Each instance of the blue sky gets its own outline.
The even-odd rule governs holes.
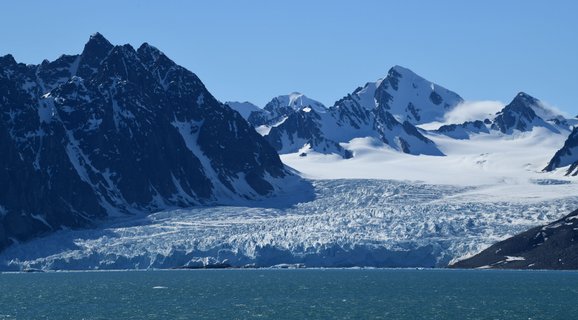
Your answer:
[[[146,41],[164,51],[169,57],[197,74],[213,94],[220,100],[247,100],[263,106],[273,96],[298,91],[329,105],[364,83],[384,76],[390,67],[397,64],[408,68],[428,79],[455,91],[468,100],[498,100],[509,102],[518,91],[524,91],[573,115],[578,114],[578,2],[574,1],[327,1],[83,1],[20,1],[2,1],[0,13],[0,56],[11,52],[19,62],[39,64],[44,58],[52,60],[63,54],[80,53],[90,34],[99,31],[114,44],[129,43],[136,47]]]

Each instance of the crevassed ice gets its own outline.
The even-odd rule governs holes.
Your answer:
[[[560,196],[529,200],[519,197],[509,201],[486,194],[481,187],[464,187],[424,184],[385,180],[313,180],[316,194],[315,200],[282,207],[275,206],[275,201],[258,203],[253,207],[221,206],[159,212],[150,215],[113,220],[101,228],[89,230],[62,230],[46,237],[11,247],[0,255],[0,268],[4,270],[17,270],[29,268],[50,269],[133,269],[191,267],[223,263],[235,266],[271,266],[287,263],[299,263],[309,267],[338,267],[361,266],[386,267],[421,267],[444,266],[454,259],[476,253],[495,242],[536,225],[544,224],[561,217],[578,206],[578,198],[566,196],[575,194],[576,185],[539,185],[540,188],[560,188]]]

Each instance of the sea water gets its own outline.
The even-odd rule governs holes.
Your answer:
[[[306,269],[290,270],[254,269],[250,270],[203,270],[157,271],[13,273],[0,273],[0,319],[461,319],[578,319],[578,272],[530,271],[370,269]]]

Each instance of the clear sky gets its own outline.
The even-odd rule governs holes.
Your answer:
[[[397,64],[408,68],[428,79],[455,91],[468,100],[499,100],[508,103],[518,91],[524,91],[573,115],[578,115],[578,1],[457,1],[361,1],[314,0],[270,1],[217,1],[55,1],[6,0],[0,4],[0,56],[11,52],[19,62],[38,64],[44,59],[54,60],[61,54],[80,53],[90,34],[99,31],[114,44],[130,43],[137,48],[144,41],[156,46],[176,62],[196,73],[215,96],[222,101],[231,100],[250,101],[262,106],[274,96],[298,91],[329,105],[364,83],[385,76],[390,67]]]

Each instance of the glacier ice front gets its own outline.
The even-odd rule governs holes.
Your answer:
[[[301,199],[292,202],[285,198],[285,204],[264,202],[248,207],[232,206],[206,207],[158,212],[150,215],[116,219],[98,229],[86,230],[62,230],[43,238],[10,247],[0,255],[0,270],[42,269],[47,270],[113,269],[135,269],[224,266],[241,267],[245,266],[268,267],[282,264],[301,265],[308,267],[433,267],[446,266],[451,260],[476,253],[494,243],[532,226],[552,221],[566,214],[578,206],[578,198],[568,196],[578,194],[578,184],[533,184],[540,197],[528,197],[527,193],[513,193],[501,187],[465,187],[403,182],[387,180],[314,180],[315,199],[305,201],[303,195],[292,195]],[[499,193],[508,193],[507,201],[502,197],[495,197]],[[518,190],[520,186],[512,186],[512,190]]]

